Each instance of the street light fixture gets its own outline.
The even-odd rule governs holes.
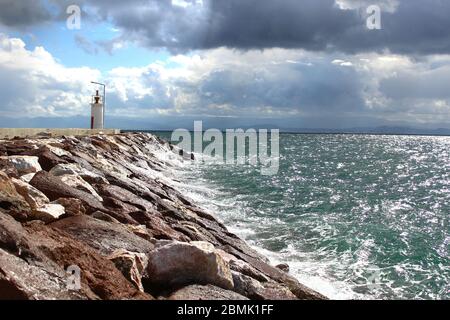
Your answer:
[[[94,84],[98,85],[103,86],[103,109],[104,107],[103,114],[103,125],[105,128],[105,120],[104,122],[106,107],[106,85],[102,83],[91,81],[92,84]]]

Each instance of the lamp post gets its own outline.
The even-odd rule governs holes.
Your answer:
[[[102,83],[91,81],[92,84],[94,84],[98,85],[103,86],[103,109],[104,107],[103,114],[103,125],[105,128],[105,120],[104,122],[106,107],[106,85]]]

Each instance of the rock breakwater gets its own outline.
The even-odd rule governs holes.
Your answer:
[[[210,213],[205,211],[175,189],[165,177],[165,172],[172,165],[168,158],[177,158],[181,161],[195,161],[191,155],[180,155],[182,151],[153,135],[146,133],[128,133],[112,135],[46,137],[26,139],[0,140],[0,299],[252,299],[325,299],[322,295],[304,286],[286,272],[288,268],[278,268],[270,265],[267,259],[252,249],[242,240],[232,233]],[[77,276],[80,283],[76,288],[67,284]],[[67,273],[72,266],[79,270],[79,274]]]

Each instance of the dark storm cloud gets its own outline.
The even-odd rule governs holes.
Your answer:
[[[346,11],[338,9],[335,5],[333,0],[306,0],[302,1],[294,0],[275,1],[267,0],[250,0],[244,1],[232,0],[230,1],[211,1],[211,14],[210,21],[204,42],[205,47],[227,46],[246,49],[279,47],[286,48],[302,48],[316,50],[325,49],[330,43],[333,36],[341,33],[351,28],[357,24],[359,19],[354,11]]]
[[[382,30],[369,30],[366,26],[366,2],[359,2],[360,6],[355,8],[355,1],[339,0],[353,4],[352,9],[343,10],[332,0],[148,0],[108,1],[104,0],[88,1],[51,0],[52,5],[59,6],[60,14],[55,14],[60,18],[69,4],[79,4],[83,10],[84,18],[97,21],[109,21],[121,30],[122,34],[117,41],[135,41],[150,48],[163,47],[175,52],[222,47],[241,49],[292,48],[300,48],[315,51],[340,51],[350,53],[365,51],[381,51],[387,48],[396,53],[412,54],[450,53],[450,1],[436,0],[399,0],[395,11],[388,10],[382,11]],[[43,1],[0,0],[0,22],[10,26],[30,25],[50,18],[50,14]],[[383,0],[373,0],[371,4],[384,4],[397,1]]]
[[[313,50],[324,50],[330,45],[333,37],[362,23],[356,11],[348,10],[341,10],[335,5],[334,0],[285,0],[281,1],[267,0],[205,0],[201,4],[194,0],[185,2],[187,6],[180,6],[175,4],[170,0],[148,2],[136,1],[134,6],[124,7],[122,3],[115,6],[107,5],[103,6],[101,1],[93,5],[104,9],[109,20],[124,31],[122,39],[133,39],[149,47],[165,47],[173,51],[185,51],[193,49],[210,49],[224,46],[239,49],[260,49],[277,47],[288,48],[301,48]]]
[[[52,16],[48,10],[44,5],[42,1],[36,0],[27,1],[17,0],[0,0],[0,23],[7,26],[12,27],[23,27],[33,25],[50,20]]]
[[[412,54],[450,53],[450,1],[434,0],[400,0],[395,12],[382,11],[382,30],[369,30],[366,26],[366,6],[351,10],[343,10],[332,0],[204,0],[202,5],[194,0],[185,2],[192,5],[180,6],[174,5],[171,0],[127,2],[127,6],[117,2],[105,2],[104,0],[90,4],[97,7],[110,21],[123,30],[122,40],[132,39],[148,47],[165,47],[173,51],[185,51],[193,49],[210,49],[224,46],[237,49],[300,48],[315,51],[340,51],[350,53],[365,51],[381,51],[389,48],[394,53]]]
[[[382,11],[381,30],[370,30],[366,29],[362,26],[348,29],[341,33],[336,35],[333,41],[337,48],[350,53],[361,51],[365,51],[389,49],[392,53],[407,54],[450,54],[450,1],[436,0],[400,0],[399,5],[395,12],[391,13]]]

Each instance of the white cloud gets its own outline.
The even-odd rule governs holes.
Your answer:
[[[2,99],[0,110],[0,116],[29,117],[62,116],[80,114],[88,107],[90,88],[89,81],[99,79],[100,71],[85,67],[77,68],[68,68],[60,64],[43,47],[37,47],[32,51],[25,49],[25,43],[20,39],[8,37],[0,33],[0,95]]]
[[[338,59],[336,59],[332,61],[332,64],[338,65],[340,66],[349,67],[353,66],[353,63],[352,62]]]
[[[0,35],[0,94],[2,98],[0,116],[35,117],[89,115],[89,101],[93,89],[90,80],[104,80],[108,86],[108,114],[121,117],[149,118],[160,115],[213,116],[229,117],[286,118],[315,116],[319,118],[354,117],[376,118],[385,121],[409,121],[413,124],[450,123],[450,95],[446,85],[450,82],[450,56],[433,56],[417,61],[405,56],[389,54],[319,55],[301,50],[280,49],[239,51],[222,48],[197,52],[187,55],[178,55],[141,67],[129,68],[117,67],[102,75],[99,70],[83,67],[70,69],[59,63],[41,46],[29,51],[22,40]]]
[[[193,5],[197,5],[201,6],[203,5],[203,1],[201,0],[192,0],[188,1],[184,0],[172,0],[172,5],[174,6],[178,6],[184,8],[185,8],[189,7]]]

